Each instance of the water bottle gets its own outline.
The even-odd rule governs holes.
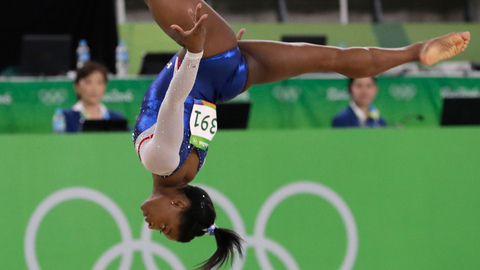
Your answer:
[[[79,44],[76,51],[77,53],[77,68],[82,68],[86,62],[90,61],[90,50],[85,39],[83,39],[79,41]]]
[[[124,76],[128,75],[128,50],[124,40],[119,40],[118,46],[116,48],[116,66],[117,76],[123,77]]]
[[[60,134],[61,133],[65,133],[66,129],[66,124],[65,117],[61,108],[57,108],[53,117],[53,129],[54,133]]]

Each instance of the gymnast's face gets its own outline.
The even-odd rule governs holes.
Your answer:
[[[141,206],[142,211],[149,228],[152,229],[161,231],[168,239],[173,240],[177,240],[179,237],[180,213],[187,207],[188,203],[183,200],[173,200],[166,196],[157,196],[148,198]]]
[[[354,80],[351,86],[351,96],[356,105],[360,107],[368,106],[372,103],[376,96],[378,91],[377,85],[372,77],[368,77],[366,78],[354,79]]]
[[[100,104],[102,98],[105,92],[106,87],[106,83],[105,79],[103,75],[100,71],[95,71],[86,77],[79,80],[79,81],[75,86],[75,92],[80,96],[80,100],[89,105],[96,105]]]

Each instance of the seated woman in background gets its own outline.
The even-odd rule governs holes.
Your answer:
[[[349,78],[348,90],[350,94],[351,98],[349,106],[337,114],[332,121],[332,127],[336,128],[347,127],[386,127],[387,123],[380,115],[379,111],[372,103],[378,92],[378,87],[374,77],[367,77],[365,78],[356,78],[358,79]]]
[[[72,108],[62,110],[65,119],[64,132],[81,132],[83,123],[87,120],[125,120],[125,117],[121,113],[110,110],[108,110],[101,100],[105,92],[108,80],[107,76],[108,72],[105,66],[96,62],[87,62],[83,67],[77,70],[76,77],[74,84],[74,89],[77,96],[77,101]]]

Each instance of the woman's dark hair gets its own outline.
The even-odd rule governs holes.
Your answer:
[[[349,76],[348,81],[348,91],[350,95],[352,92],[352,88],[351,88],[353,84],[353,82],[358,78],[350,78]],[[372,76],[373,77],[370,77],[373,81],[375,85],[377,85],[376,78]]]
[[[98,71],[102,74],[105,82],[106,84],[108,81],[108,71],[106,67],[100,63],[92,61],[84,63],[84,66],[76,70],[76,77],[74,82],[76,86],[80,81],[80,80],[85,78],[87,77],[91,74]],[[78,99],[79,101],[80,97],[77,93],[77,101]]]
[[[183,192],[190,201],[190,206],[180,213],[180,224],[179,228],[180,232],[178,242],[190,242],[194,237],[203,235],[207,232],[205,230],[214,224],[216,216],[215,210],[212,202],[208,194],[201,188],[193,186],[188,186],[179,190]],[[241,244],[242,240],[238,234],[231,230],[221,228],[217,228],[214,230],[214,234],[217,244],[217,249],[214,254],[201,265],[198,269],[207,270],[223,265],[227,261],[234,255],[235,249],[242,258],[243,254]]]

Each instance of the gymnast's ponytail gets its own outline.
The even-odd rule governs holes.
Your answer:
[[[229,259],[231,263],[236,250],[242,258],[243,254],[241,245],[243,241],[238,234],[231,230],[217,227],[214,223],[216,216],[215,210],[212,202],[209,196],[203,189],[192,186],[187,186],[181,190],[190,201],[190,206],[180,214],[180,228],[179,242],[189,242],[195,237],[207,234],[214,236],[217,244],[217,249],[211,257],[203,262],[198,269],[203,270],[209,270],[214,268],[218,268],[228,261]]]
[[[201,265],[198,269],[205,270],[212,269],[218,265],[219,266],[223,265],[228,260],[233,257],[235,250],[239,252],[240,257],[244,256],[243,255],[241,245],[241,238],[234,231],[227,229],[219,228],[215,225],[211,225],[215,227],[210,234],[214,234],[216,241],[217,245],[217,249],[214,254]]]

